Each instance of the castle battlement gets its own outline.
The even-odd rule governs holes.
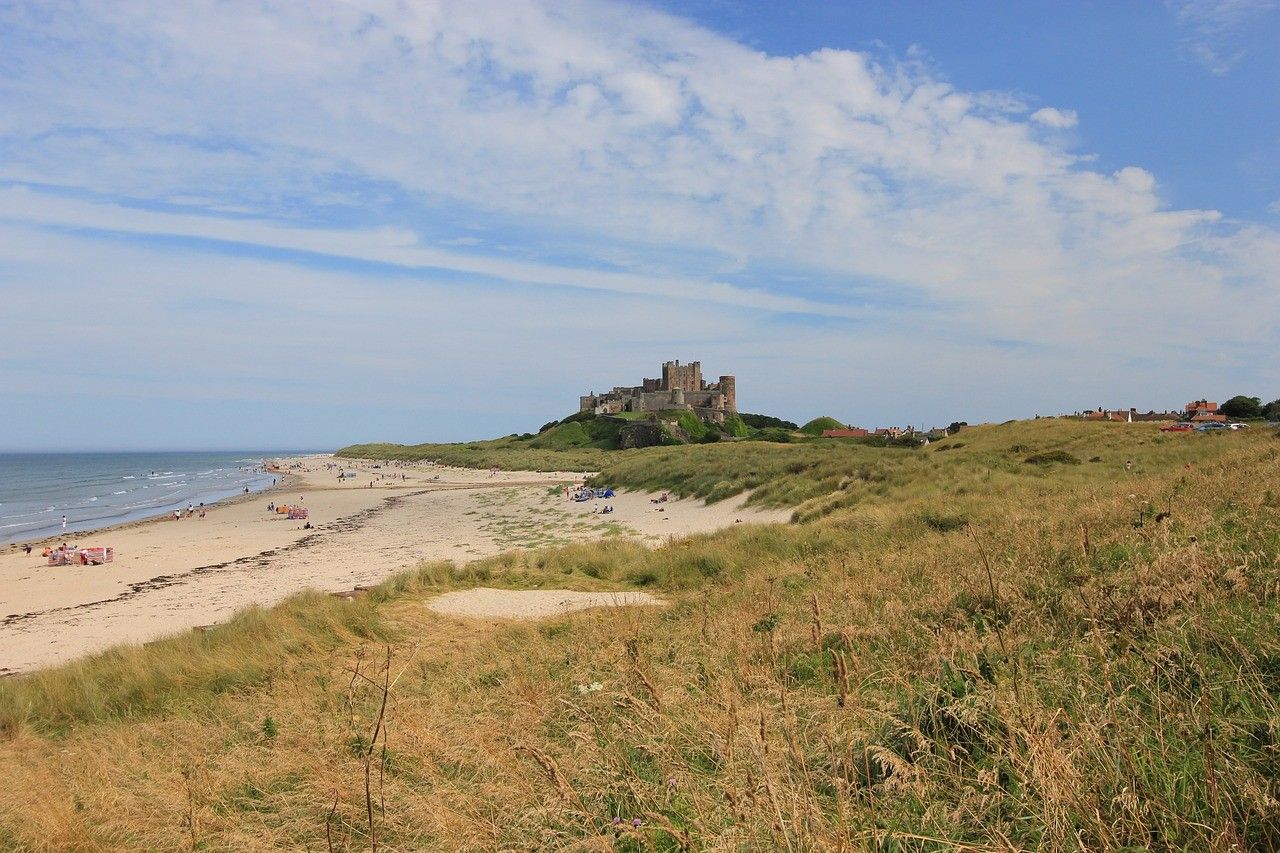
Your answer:
[[[617,414],[623,412],[657,411],[677,409],[690,410],[705,420],[722,423],[728,414],[736,412],[736,378],[732,375],[721,375],[716,383],[707,383],[702,378],[701,363],[696,361],[683,365],[677,360],[662,364],[661,379],[644,378],[639,386],[615,386],[611,391],[601,394],[593,393],[580,397],[580,411],[592,411],[598,414]]]

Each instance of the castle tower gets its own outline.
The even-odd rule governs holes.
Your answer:
[[[662,376],[663,390],[674,390],[678,388],[685,391],[698,391],[703,390],[703,385],[700,362],[696,361],[682,366],[678,360],[665,362],[662,367]]]
[[[719,377],[719,384],[720,390],[725,399],[725,407],[727,411],[733,412],[737,412],[736,389],[736,378],[732,375],[723,375]]]

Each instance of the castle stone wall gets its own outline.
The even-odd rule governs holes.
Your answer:
[[[662,366],[662,379],[645,378],[640,386],[616,386],[610,391],[603,394],[589,394],[580,397],[580,411],[594,411],[601,414],[614,414],[625,411],[636,412],[682,409],[691,410],[703,419],[722,423],[728,413],[737,412],[736,379],[731,375],[721,375],[718,383],[706,383],[702,378],[700,362],[695,361],[682,366],[678,360],[665,362]]]

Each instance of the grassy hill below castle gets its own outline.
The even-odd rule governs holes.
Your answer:
[[[1208,434],[1161,434],[1155,425],[1044,421],[977,427],[917,451],[822,440],[793,444],[741,442],[598,453],[602,478],[711,496],[753,486],[760,501],[795,506],[798,524],[736,527],[650,549],[625,540],[516,552],[466,565],[426,564],[353,603],[310,594],[213,630],[0,682],[0,848],[367,849],[372,825],[386,849],[878,849],[1276,849],[1280,843],[1280,640],[1275,611],[1280,580],[1280,441],[1269,429]],[[669,607],[588,612],[537,623],[457,623],[429,615],[422,600],[443,590],[472,586],[653,589],[669,599]]]
[[[437,461],[443,464],[466,467],[555,472],[566,471],[599,471],[625,460],[662,459],[679,458],[679,454],[645,454],[662,447],[717,443],[784,444],[824,441],[816,438],[821,430],[840,423],[831,418],[819,418],[801,427],[781,419],[751,414],[733,415],[723,424],[705,423],[688,411],[675,410],[668,412],[623,413],[619,415],[599,416],[585,411],[544,425],[538,433],[512,434],[498,439],[450,443],[427,443],[412,445],[377,443],[352,445],[336,451],[338,457],[408,461]],[[766,448],[742,451],[722,451],[726,456],[767,457],[773,453]],[[884,445],[883,438],[858,440],[840,439],[840,447]]]

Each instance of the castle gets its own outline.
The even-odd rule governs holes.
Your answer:
[[[737,411],[735,376],[723,374],[716,383],[703,382],[700,362],[696,361],[683,365],[677,360],[664,362],[660,379],[645,378],[640,386],[625,387],[619,386],[604,394],[591,394],[580,397],[580,411],[591,411],[597,414],[616,414],[622,412],[638,412],[682,409],[691,411],[704,420],[723,424],[727,415]]]

